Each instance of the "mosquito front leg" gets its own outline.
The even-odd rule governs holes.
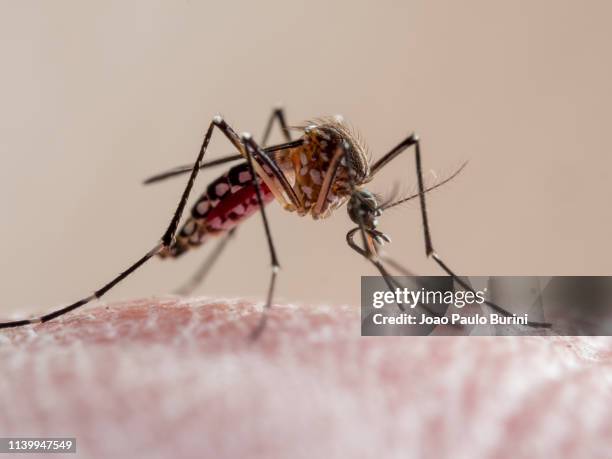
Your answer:
[[[409,148],[409,147],[414,146],[416,168],[419,198],[426,256],[431,258],[456,282],[468,291],[474,292],[473,288],[456,274],[441,258],[434,249],[431,234],[426,203],[426,190],[424,184],[422,161],[420,146],[420,140],[417,135],[411,134],[406,139],[376,162],[371,169],[371,177]],[[504,315],[509,316],[513,315],[509,311],[494,303],[489,301],[485,301],[491,308]],[[548,328],[552,324],[539,322],[529,322],[528,325],[535,327],[544,327]]]

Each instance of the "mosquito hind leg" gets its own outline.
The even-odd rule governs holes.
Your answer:
[[[175,235],[186,204],[192,189],[204,157],[214,129],[219,129],[235,146],[239,146],[239,138],[230,126],[219,116],[215,116],[208,127],[195,162],[192,167],[191,174],[172,218],[160,241],[141,258],[124,271],[90,295],[79,300],[67,306],[36,318],[12,321],[0,323],[0,329],[16,327],[31,324],[47,322],[85,305],[94,300],[102,297],[116,285],[139,268],[154,256],[169,248],[175,240]]]

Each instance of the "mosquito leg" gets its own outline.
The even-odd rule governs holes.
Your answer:
[[[259,204],[268,247],[270,255],[271,271],[266,302],[264,308],[262,315],[258,324],[252,332],[251,339],[257,339],[265,327],[267,319],[267,312],[271,306],[275,288],[276,279],[280,266],[276,252],[271,232],[266,213],[258,178],[255,172],[253,157],[255,153],[261,154],[261,151],[255,142],[249,134],[245,133],[241,137],[245,148],[248,163],[251,171],[253,185],[255,186],[257,198]]]
[[[422,161],[420,149],[420,140],[416,135],[412,134],[392,150],[380,159],[372,166],[371,173],[373,175],[411,146],[414,146],[418,187],[419,193],[419,198],[425,245],[425,250],[427,257],[431,257],[452,279],[468,291],[474,292],[473,288],[469,285],[448,267],[434,249],[431,234],[426,204],[426,188],[425,190],[422,168]],[[485,303],[502,315],[511,316],[510,312],[495,303],[485,300]],[[548,323],[538,322],[528,322],[528,326],[547,328],[552,325]]]
[[[116,277],[110,282],[89,296],[82,299],[70,305],[39,317],[37,318],[0,323],[0,329],[16,327],[30,324],[43,323],[65,314],[86,304],[95,299],[99,299],[108,291],[118,283],[135,271],[147,261],[162,250],[163,244],[159,243],[144,256],[131,266]]]
[[[192,171],[192,165],[185,165],[183,166],[179,166],[175,168],[152,176],[144,180],[143,184],[147,185],[159,182],[175,176],[182,175]],[[243,159],[242,154],[236,154],[234,155],[230,155],[201,164],[200,169],[204,169],[218,165]]]
[[[267,311],[271,306],[275,288],[276,279],[280,266],[276,252],[262,197],[259,183],[256,176],[253,164],[253,151],[260,152],[259,148],[248,134],[244,134],[242,138],[244,143],[248,162],[255,187],[265,232],[271,260],[271,272],[266,302],[264,311],[258,324],[251,334],[252,339],[257,339],[265,327],[267,319]]]
[[[356,227],[348,232],[346,236],[346,240],[349,247],[366,259],[368,261],[373,264],[380,273],[388,287],[390,291],[393,291],[395,287],[395,283],[392,277],[380,262],[368,250],[363,248],[356,244],[353,238],[356,232],[362,231],[362,227]],[[405,311],[405,307],[401,303],[397,303],[400,310]],[[361,233],[363,236],[364,232]],[[367,241],[366,246],[367,248]]]
[[[347,233],[346,240],[349,246],[377,268],[390,291],[397,289],[403,289],[403,286],[392,276],[388,272],[380,260],[383,259],[380,255],[375,242],[380,239],[388,241],[388,238],[382,233],[374,229],[367,229],[364,223],[362,214],[358,211],[357,215],[358,219],[358,226]],[[353,170],[349,168],[349,182],[351,189],[352,196],[356,196],[357,190],[355,182],[355,174]],[[432,309],[427,305],[419,303],[421,308],[431,315],[439,317],[443,315]],[[353,238],[357,232],[360,232],[363,246],[361,247],[355,243]],[[395,302],[401,311],[405,311],[404,305],[399,302]]]
[[[287,143],[291,143],[291,138],[289,129],[287,125],[283,108],[278,107],[274,109],[267,122],[266,125],[261,145],[265,147],[267,145],[275,120],[277,120]],[[190,172],[192,169],[192,164],[179,166],[164,172],[157,174],[146,179],[143,183],[146,185],[155,183]],[[235,154],[233,155],[228,155],[224,157],[201,164],[200,169],[208,168],[226,163],[244,159],[243,154]],[[282,144],[278,147],[285,147]]]
[[[176,293],[183,296],[191,294],[202,283],[217,261],[227,245],[235,234],[237,228],[233,228],[218,242],[211,254],[207,257],[191,279],[185,284],[175,291]],[[277,120],[281,128],[286,141],[291,142],[291,136],[287,126],[283,108],[279,108],[274,109],[266,125],[261,145],[265,147],[269,139],[275,121]],[[215,161],[211,161],[207,164],[211,164]],[[242,159],[242,155],[237,156]]]
[[[267,123],[262,140],[261,145],[262,147],[266,147],[273,127],[274,121],[277,120],[279,124],[286,142],[291,142],[291,137],[289,129],[287,125],[284,109],[281,107],[276,107],[273,111]]]
[[[376,247],[373,242],[373,238],[366,230],[361,214],[359,214],[359,219],[358,226],[347,233],[346,237],[347,245],[375,266],[380,273],[390,292],[399,286],[397,283],[380,262]],[[353,196],[357,192],[355,182],[355,175],[353,170],[349,168],[349,182]],[[358,246],[354,241],[354,236],[359,230],[364,248]],[[403,313],[405,310],[403,303],[397,302],[398,307]],[[335,175],[339,162],[333,165],[333,174]],[[345,148],[343,153],[347,152]],[[332,169],[332,164],[329,168]]]
[[[33,319],[29,319],[0,323],[0,328],[8,328],[49,321],[78,308],[85,305],[91,301],[102,297],[117,284],[134,272],[155,255],[169,248],[174,240],[176,231],[187,201],[200,168],[201,164],[215,127],[221,130],[225,135],[233,144],[237,145],[239,141],[238,136],[224,120],[219,116],[215,116],[209,126],[205,135],[196,160],[192,168],[191,174],[173,216],[167,229],[163,235],[160,242],[135,263],[106,284],[94,292],[93,294],[81,299],[74,303],[65,307]]]
[[[419,192],[419,197],[424,234],[425,242],[426,255],[432,257],[437,264],[456,282],[468,291],[474,292],[474,289],[466,282],[457,275],[454,271],[449,268],[435,251],[433,247],[426,205],[425,191],[422,167],[422,161],[420,149],[420,143],[418,137],[412,136],[414,143],[418,186]],[[485,300],[486,304],[503,315],[510,316],[513,315],[508,311],[495,303]],[[551,323],[537,322],[529,321],[528,326],[547,328],[551,327]]]
[[[346,236],[346,240],[349,247],[358,253],[375,266],[380,273],[388,287],[390,292],[396,287],[396,283],[393,278],[379,261],[376,249],[373,245],[372,238],[368,236],[363,220],[360,215],[359,222],[359,226],[349,231]],[[339,151],[334,157],[330,166],[331,179],[335,176],[341,157],[346,152],[346,148],[344,151]],[[352,194],[356,193],[355,179],[353,170],[349,168],[349,182]],[[360,232],[363,248],[358,246],[353,239],[356,232]],[[402,312],[406,310],[403,304],[398,302],[397,305]]]
[[[395,289],[403,289],[403,286],[389,273],[381,262],[370,251],[358,246],[353,239],[355,235],[358,231],[362,231],[362,228],[357,227],[347,232],[346,239],[349,246],[351,248],[375,266],[382,276],[390,291],[395,291]],[[439,317],[442,315],[427,306],[427,305],[419,303],[419,306],[425,310],[427,313]],[[396,303],[399,309],[404,312],[406,307],[401,303]],[[366,232],[364,228],[362,232]]]
[[[467,290],[475,293],[474,289],[470,286],[450,269],[435,252],[432,252],[431,256],[442,269],[456,282],[460,285]],[[508,311],[500,306],[488,300],[484,300],[484,303],[501,314],[505,316],[510,316],[513,314]],[[526,325],[536,328],[551,328],[553,324],[546,322],[528,321]]]
[[[155,183],[177,176],[191,172],[193,166],[189,165],[185,165],[181,166],[178,166],[165,172],[159,173],[146,179],[143,184],[147,185]],[[204,169],[223,164],[244,159],[244,155],[240,154],[233,154],[204,163],[203,162],[199,169]],[[263,149],[264,152],[269,153],[297,147],[302,145],[302,140],[296,140],[294,141],[288,142],[268,147]]]
[[[273,159],[273,155],[269,156],[266,154],[293,148],[303,144],[303,140],[299,138],[296,142],[292,140],[290,131],[287,125],[283,107],[277,107],[273,111],[267,123],[261,144],[262,148],[258,148],[256,160],[254,167],[256,171],[285,209],[301,211],[302,205],[293,188],[286,178],[284,174]],[[274,122],[277,120],[286,142],[272,147],[266,148]],[[282,196],[283,191],[289,199],[290,203]],[[264,166],[263,171],[261,166]]]

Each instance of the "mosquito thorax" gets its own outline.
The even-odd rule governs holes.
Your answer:
[[[362,221],[366,229],[375,229],[378,224],[378,218],[382,215],[382,211],[379,209],[377,200],[374,194],[369,191],[364,189],[360,189],[355,191],[351,196],[347,205],[347,209],[349,216],[353,222],[359,225]]]
[[[299,128],[303,131],[302,144],[289,150],[282,155],[277,156],[276,161],[283,170],[292,172],[294,189],[301,203],[301,215],[309,214],[316,219],[325,218],[348,200],[352,191],[351,181],[354,185],[360,185],[366,181],[369,175],[369,163],[365,147],[356,134],[340,121],[335,118],[324,118],[314,120]],[[343,155],[339,164],[334,165],[334,158],[338,158],[339,153]],[[329,174],[334,170],[333,180]],[[352,170],[353,178],[348,176]]]

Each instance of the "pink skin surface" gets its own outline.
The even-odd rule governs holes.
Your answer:
[[[76,436],[79,457],[278,458],[612,458],[612,339],[583,337],[359,337],[359,309],[352,307],[274,306],[264,335],[254,344],[247,337],[259,318],[258,310],[245,301],[182,300],[171,298],[92,306],[49,323],[0,333],[0,436]]]

